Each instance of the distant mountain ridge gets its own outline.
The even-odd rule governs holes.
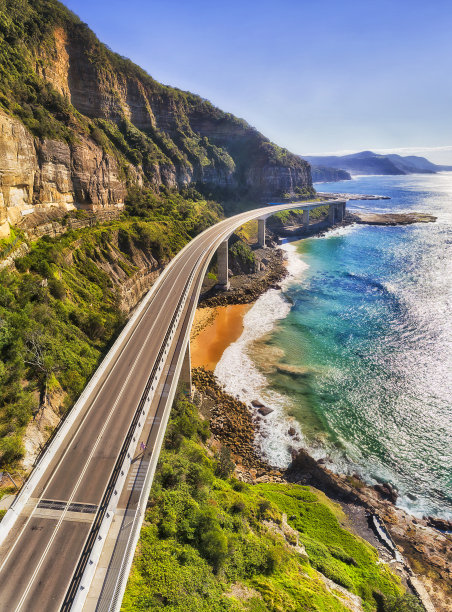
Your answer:
[[[356,174],[385,175],[399,175],[419,173],[431,174],[446,170],[447,171],[452,171],[452,166],[438,165],[431,162],[424,157],[416,156],[403,156],[395,154],[382,155],[371,151],[364,151],[356,153],[342,156],[303,156],[312,166],[319,166],[342,170]]]

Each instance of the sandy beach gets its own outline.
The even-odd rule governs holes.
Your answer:
[[[197,308],[191,334],[191,353],[192,367],[203,367],[208,370],[214,370],[225,349],[239,338],[243,330],[243,318],[253,304],[238,304],[232,305],[213,307]]]

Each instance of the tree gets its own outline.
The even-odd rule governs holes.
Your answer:
[[[51,349],[51,344],[49,339],[41,329],[36,328],[27,334],[25,343],[27,352],[25,361],[37,374],[42,386],[41,391],[41,401],[44,406],[47,402],[47,388],[49,377],[53,374],[60,370],[60,366],[56,363],[55,356]]]

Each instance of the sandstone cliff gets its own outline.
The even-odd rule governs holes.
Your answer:
[[[0,237],[7,235],[10,226],[36,206],[83,207],[93,209],[122,206],[128,186],[138,184],[158,189],[162,184],[172,189],[194,184],[221,197],[244,195],[260,198],[269,198],[302,189],[312,189],[309,163],[272,143],[244,121],[221,111],[202,98],[158,83],[133,63],[113,53],[98,40],[88,27],[56,0],[0,0],[0,190]]]
[[[44,207],[57,206],[69,210],[74,208],[76,203],[94,210],[105,207],[122,206],[126,192],[125,182],[119,179],[119,167],[115,158],[107,154],[89,138],[79,138],[78,142],[71,145],[63,141],[34,138],[18,119],[13,118],[0,111],[0,238],[9,235],[9,224],[16,225],[25,215]]]

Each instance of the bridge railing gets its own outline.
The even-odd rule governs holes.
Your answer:
[[[98,562],[105,538],[108,532],[122,488],[118,480],[124,480],[132,461],[132,455],[136,442],[144,425],[146,412],[146,405],[150,406],[154,391],[170,347],[173,337],[181,316],[199,261],[204,256],[205,250],[193,267],[179,300],[139,402],[98,510],[97,514],[85,544],[62,606],[61,611],[67,612],[73,608],[77,610],[81,609],[88,593],[90,584]],[[131,549],[137,531],[142,526],[134,520],[127,545],[124,557],[128,558],[133,556],[135,546]],[[117,583],[121,582],[127,579],[124,565],[118,576]],[[116,588],[110,606],[115,607],[119,594]]]

